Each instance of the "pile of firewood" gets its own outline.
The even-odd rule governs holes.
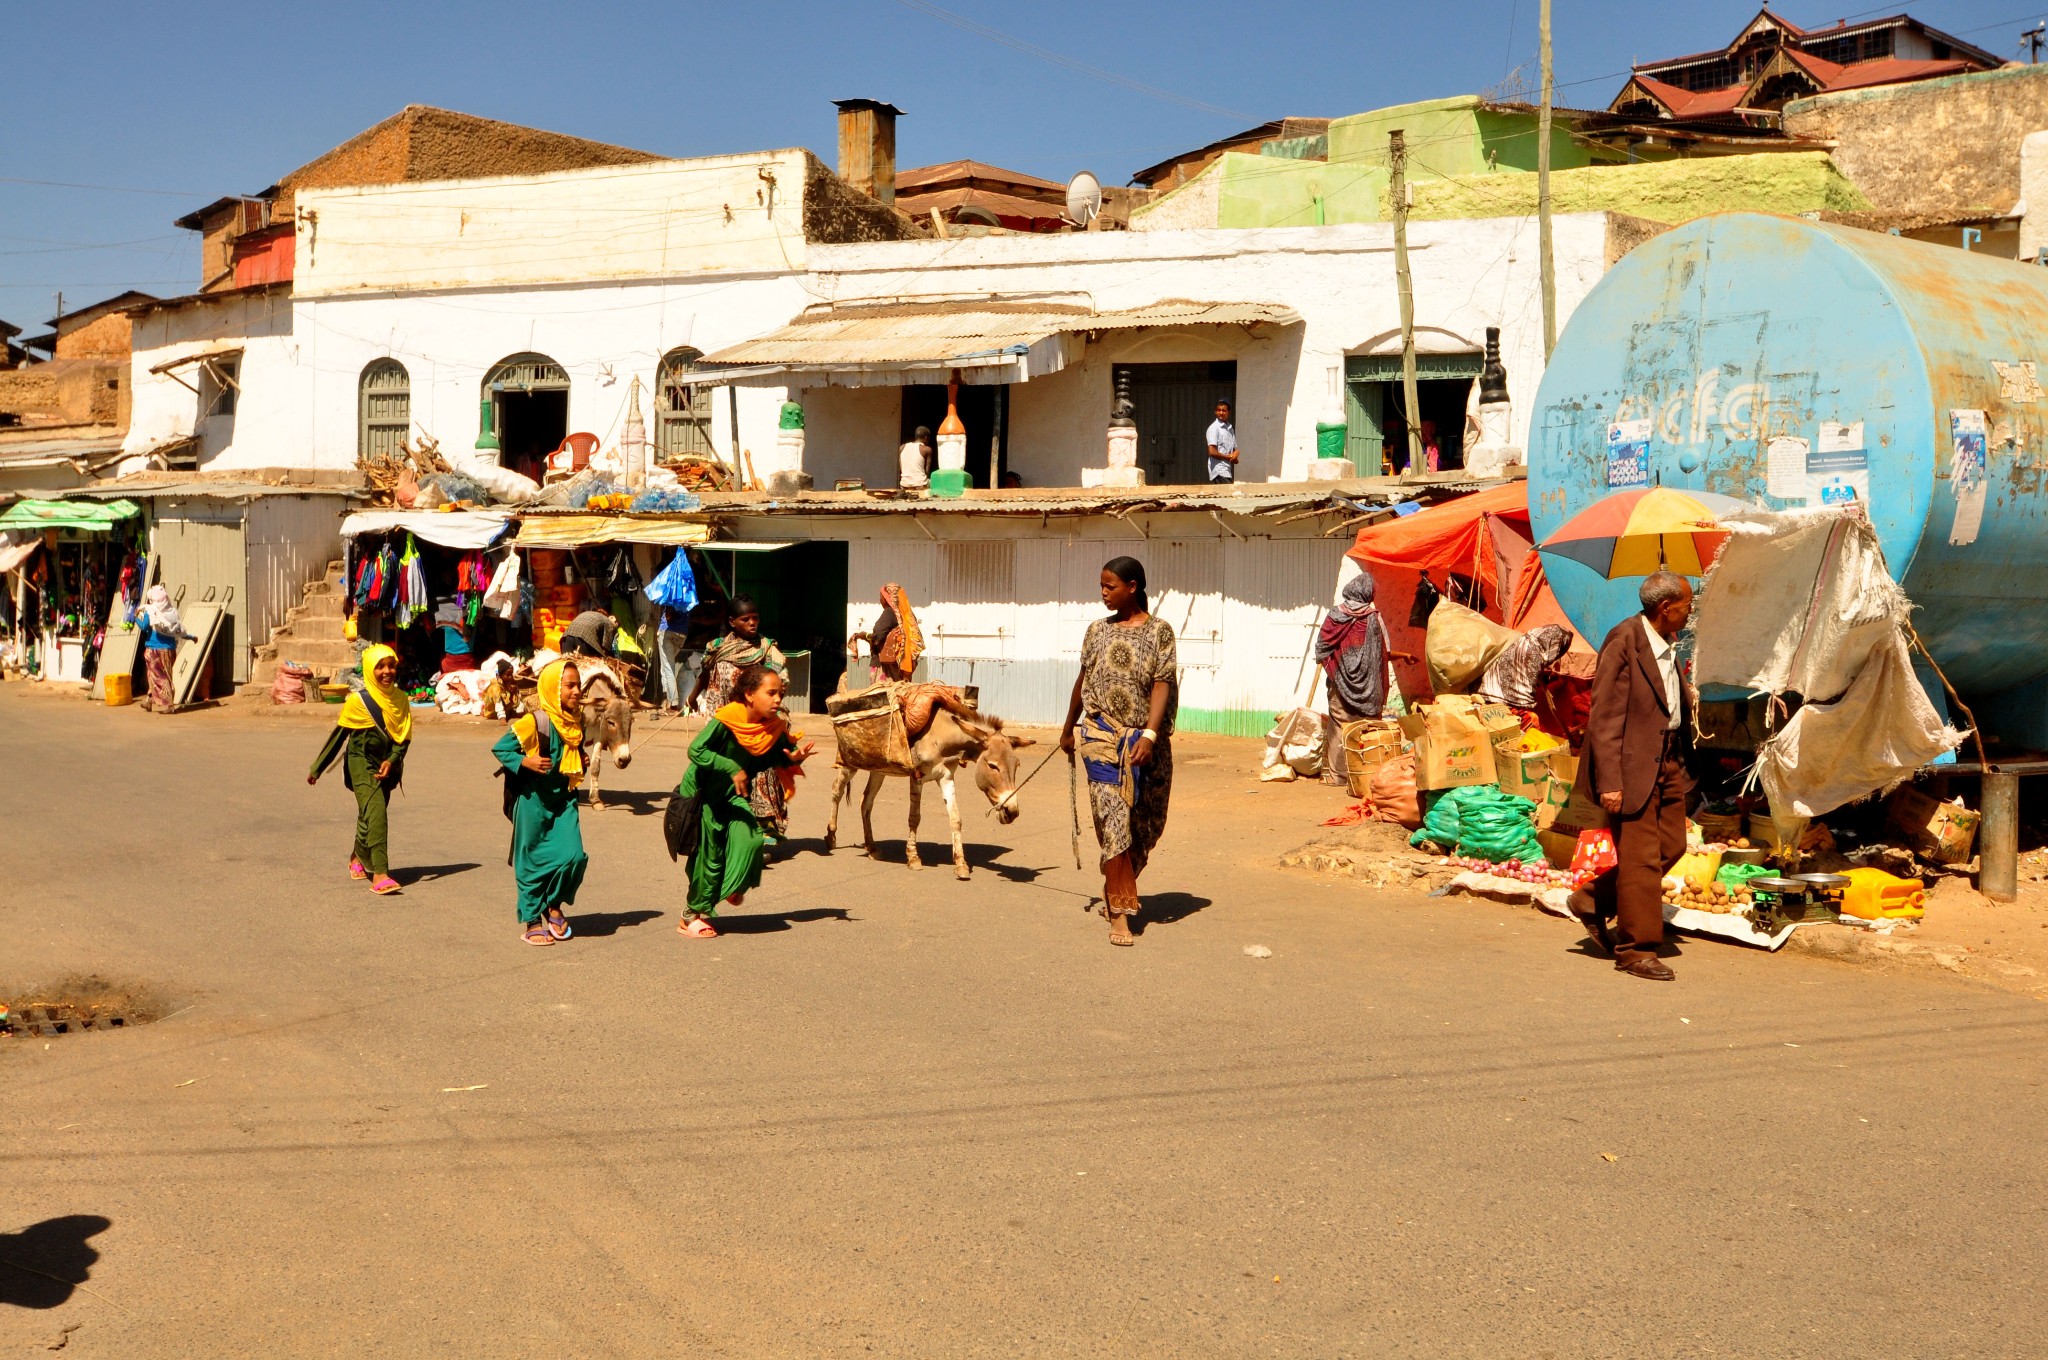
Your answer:
[[[394,454],[362,456],[358,462],[370,492],[372,506],[387,507],[410,502],[421,478],[453,470],[438,452],[438,441],[423,432],[416,440],[401,443]],[[408,489],[401,495],[401,487]]]
[[[682,489],[696,493],[732,490],[732,474],[730,469],[715,460],[693,456],[685,456],[665,464],[676,476],[678,484]]]

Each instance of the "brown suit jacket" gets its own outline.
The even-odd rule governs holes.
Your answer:
[[[1584,786],[1593,794],[1621,792],[1623,816],[1637,815],[1649,800],[1659,775],[1659,758],[1669,717],[1663,682],[1644,630],[1643,616],[1635,613],[1616,626],[1601,645],[1591,695],[1584,763],[1590,772]],[[1679,744],[1691,737],[1691,701],[1681,676]]]

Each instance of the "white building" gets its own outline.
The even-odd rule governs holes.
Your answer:
[[[655,395],[648,428],[660,447],[731,457],[735,449],[770,447],[779,395],[747,392],[716,407],[713,392],[686,381],[697,356],[784,323],[808,304],[807,257],[819,240],[883,239],[907,231],[900,218],[851,190],[802,149],[574,170],[540,175],[300,190],[296,202],[296,262],[292,282],[184,297],[145,308],[136,319],[134,413],[124,451],[135,457],[183,453],[203,472],[281,468],[346,476],[361,454],[426,434],[450,451],[475,447],[486,420],[508,466],[528,471],[573,432],[615,441],[632,376]]]
[[[1315,454],[1315,424],[1328,408],[1332,369],[1343,370],[1352,455],[1366,476],[1379,472],[1383,438],[1397,419],[1401,337],[1391,226],[1365,224],[1322,227],[1017,235],[816,247],[810,254],[813,307],[785,328],[709,354],[739,384],[792,389],[805,407],[808,469],[820,486],[855,476],[874,486],[894,483],[897,449],[914,424],[936,425],[946,406],[938,385],[957,369],[970,441],[969,470],[987,486],[990,454],[1030,486],[1077,485],[1083,469],[1102,466],[1115,372],[1128,368],[1148,479],[1156,485],[1205,482],[1203,431],[1218,399],[1234,403],[1242,481],[1302,481]],[[1532,399],[1543,364],[1534,218],[1414,222],[1409,229],[1423,418],[1434,422],[1450,463],[1456,457],[1488,327],[1499,328],[1510,393]],[[1614,248],[1606,213],[1559,216],[1554,231],[1559,317],[1566,317],[1609,265]],[[1527,405],[1517,409],[1513,443],[1524,443]]]

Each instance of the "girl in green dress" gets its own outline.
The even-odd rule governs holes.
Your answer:
[[[348,870],[352,879],[370,881],[372,891],[381,895],[399,892],[401,885],[388,873],[388,795],[399,785],[411,730],[410,696],[396,685],[398,658],[389,646],[372,646],[365,651],[360,664],[366,688],[349,693],[337,722],[311,768],[307,782],[312,785],[340,758],[346,783],[356,797],[358,812],[355,838]]]
[[[583,777],[580,676],[572,661],[558,659],[544,667],[537,678],[538,713],[521,715],[492,748],[509,782],[513,827],[512,858],[518,890],[517,907],[525,944],[547,947],[569,938],[573,932],[563,909],[573,903],[588,863],[580,831],[578,788]]]
[[[710,920],[721,901],[739,906],[748,890],[759,884],[767,847],[782,833],[778,818],[804,762],[816,749],[810,741],[800,743],[780,713],[787,686],[781,675],[758,663],[740,671],[733,686],[734,699],[721,707],[691,745],[688,766],[677,792],[684,804],[694,804],[699,824],[689,859],[690,888],[678,931],[695,939],[718,935]]]

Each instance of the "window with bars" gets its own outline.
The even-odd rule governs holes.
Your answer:
[[[656,422],[655,439],[657,460],[667,462],[690,456],[715,457],[710,435],[715,389],[692,381],[702,351],[684,346],[667,353],[659,364],[654,402]]]
[[[364,369],[360,383],[359,428],[359,457],[364,458],[395,456],[406,439],[410,423],[409,375],[403,365],[391,358],[373,362]]]

